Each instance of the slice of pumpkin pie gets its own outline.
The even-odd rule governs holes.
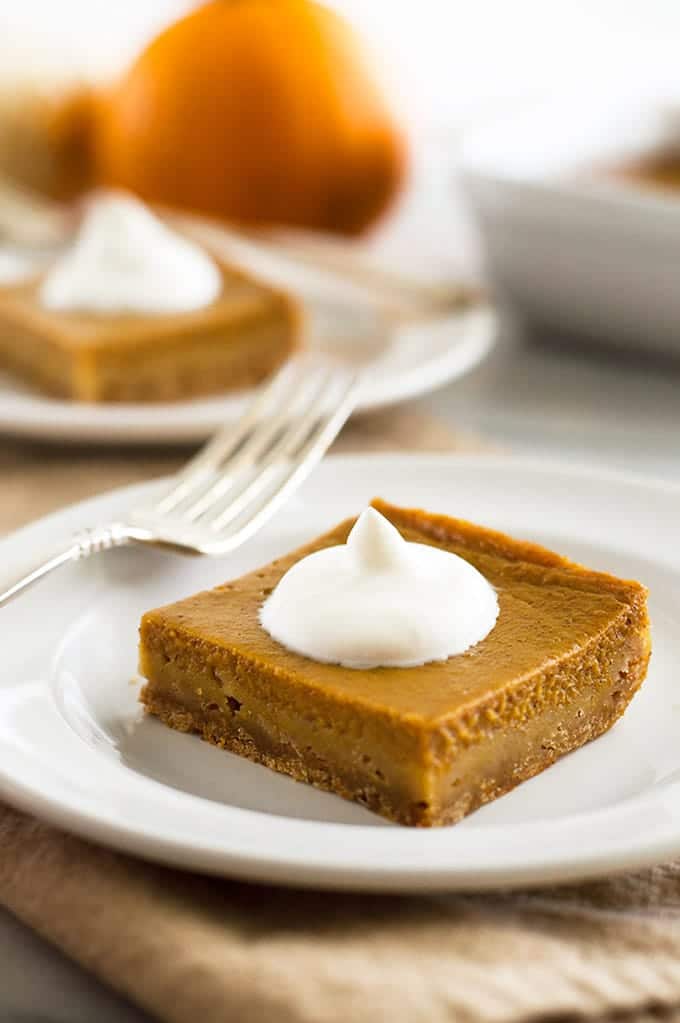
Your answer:
[[[478,572],[496,593],[498,614],[485,636],[459,654],[413,666],[350,667],[315,659],[274,639],[262,622],[262,607],[292,567],[312,555],[346,544],[356,520],[345,521],[300,549],[244,577],[145,614],[141,623],[141,670],[147,680],[141,698],[147,710],[175,729],[195,732],[208,741],[295,778],[360,803],[391,820],[405,825],[434,826],[452,824],[550,766],[555,760],[606,732],[621,715],[645,677],[651,649],[645,589],[641,584],[589,570],[543,548],[461,520],[375,501],[373,505],[409,544],[424,545],[457,556]],[[450,591],[451,614],[463,613],[460,595]]]

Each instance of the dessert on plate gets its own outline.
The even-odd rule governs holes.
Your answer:
[[[560,757],[604,733],[621,715],[645,677],[651,648],[644,586],[590,570],[543,548],[461,520],[377,501],[356,520],[345,521],[299,550],[237,580],[145,614],[141,623],[140,665],[147,682],[140,696],[147,710],[175,729],[196,732],[208,741],[298,779],[356,801],[400,824],[426,826],[449,825],[545,769]]]
[[[60,397],[93,402],[133,402],[170,401],[254,386],[281,365],[298,345],[298,313],[293,300],[218,259],[194,242],[174,231],[137,200],[121,194],[106,194],[93,200],[86,212],[77,239],[45,273],[0,288],[0,365],[43,391]]]

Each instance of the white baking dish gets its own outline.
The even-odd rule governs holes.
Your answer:
[[[606,342],[680,354],[680,195],[626,183],[602,173],[602,168],[678,141],[678,118],[668,104],[659,100],[602,102],[595,105],[571,100],[541,107],[479,133],[465,142],[460,167],[461,183],[480,225],[490,279],[500,298],[508,301],[529,320]]]

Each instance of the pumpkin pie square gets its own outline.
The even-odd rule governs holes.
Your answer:
[[[651,651],[645,587],[585,568],[546,549],[458,519],[374,501],[374,506],[410,541],[428,544],[453,552],[473,564],[497,590],[500,612],[496,626],[482,641],[459,656],[417,667],[359,670],[318,663],[281,647],[259,624],[261,605],[291,565],[314,551],[345,542],[355,520],[347,520],[309,544],[244,577],[145,614],[141,621],[140,670],[147,680],[140,697],[146,709],[175,730],[198,733],[203,739],[295,778],[360,803],[389,819],[404,825],[437,826],[452,824],[550,766],[560,757],[603,734],[622,715],[645,676]]]
[[[0,367],[38,389],[56,397],[87,402],[142,402],[173,401],[254,387],[275,370],[299,347],[300,317],[297,305],[289,296],[258,281],[217,258],[223,286],[216,300],[202,309],[172,314],[109,314],[56,310],[44,307],[38,298],[43,276],[0,288]]]

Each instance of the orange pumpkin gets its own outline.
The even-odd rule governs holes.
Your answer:
[[[383,213],[404,176],[405,146],[351,28],[333,12],[310,0],[212,0],[168,28],[149,45],[122,79],[100,102],[92,142],[97,176],[101,182],[130,189],[147,200],[254,224],[288,224],[353,234],[361,231]]]

